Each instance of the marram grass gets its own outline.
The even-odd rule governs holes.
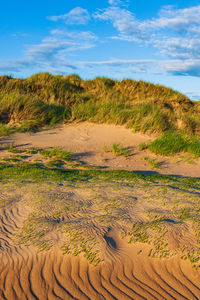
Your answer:
[[[190,100],[188,97],[178,92],[160,85],[156,85],[146,82],[127,79],[120,81],[102,77],[98,77],[92,80],[83,80],[78,76],[73,74],[68,76],[54,75],[47,73],[39,73],[25,79],[12,78],[8,76],[0,76],[0,121],[5,127],[0,128],[0,135],[9,134],[13,129],[7,125],[12,123],[20,132],[33,131],[39,129],[43,126],[53,126],[58,123],[73,121],[89,121],[99,123],[109,123],[123,125],[132,129],[136,132],[154,132],[161,133],[171,130],[184,130],[186,133],[200,135],[200,113],[199,104]]]

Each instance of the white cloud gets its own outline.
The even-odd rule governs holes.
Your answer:
[[[114,6],[117,5],[121,4],[121,1],[119,0],[109,0],[108,2],[109,4]]]
[[[71,39],[81,40],[94,41],[98,39],[98,38],[93,32],[89,31],[70,31],[62,30],[54,29],[56,30],[52,30],[51,33],[53,35],[63,37],[67,37]]]
[[[113,38],[118,38],[123,40],[138,41],[143,39],[146,38],[146,32],[141,28],[141,24],[137,20],[132,12],[124,8],[116,7],[108,7],[107,9],[103,10],[99,10],[94,14],[94,18],[104,21],[110,21],[114,27],[118,31],[118,35]]]
[[[79,66],[83,68],[88,67],[92,68],[97,66],[103,68],[108,67],[110,72],[113,67],[116,73],[117,68],[119,68],[120,72],[125,74],[129,72],[140,73],[163,74],[168,75],[191,76],[195,76],[200,77],[200,59],[198,60],[191,59],[189,60],[172,59],[168,60],[144,59],[137,60],[133,60],[113,59],[115,60],[101,61],[93,61],[77,62],[76,67],[78,68]]]
[[[161,67],[169,74],[173,75],[192,76],[200,77],[200,59],[191,59],[187,60],[178,60],[162,61],[161,63]]]
[[[141,43],[144,45],[151,45],[160,51],[160,53],[167,57],[183,59],[190,58],[196,59],[200,58],[200,4],[199,6],[182,9],[177,9],[171,6],[165,7],[161,9],[157,18],[142,20],[137,19],[133,13],[127,9],[112,6],[102,10],[98,10],[93,17],[103,21],[110,21],[115,29],[116,28],[118,34],[111,38]]]
[[[108,3],[112,6],[118,6],[122,5],[123,6],[127,6],[129,2],[129,0],[108,0]]]
[[[83,25],[88,23],[90,19],[90,17],[89,13],[86,9],[79,7],[75,7],[77,8],[72,9],[69,13],[57,16],[51,16],[47,18],[53,21],[56,21],[63,20],[66,24],[71,25]]]
[[[97,39],[96,35],[89,31],[71,31],[55,29],[51,31],[49,36],[45,37],[39,44],[33,45],[27,49],[24,55],[24,59],[9,60],[5,62],[0,62],[0,72],[21,72],[26,69],[34,69],[52,72],[66,73],[70,72],[77,67],[69,62],[69,53],[71,52],[89,49],[90,48],[95,47],[95,43]]]

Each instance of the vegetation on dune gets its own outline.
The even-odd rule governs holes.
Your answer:
[[[117,143],[114,143],[110,149],[109,147],[105,145],[104,148],[104,152],[109,153],[107,152],[111,152],[116,156],[123,156],[127,157],[131,155],[131,150],[129,148],[125,147],[124,148],[121,144]]]
[[[123,147],[119,144],[116,144],[116,143],[112,145],[112,151],[116,156],[121,155],[125,156],[126,157],[130,155],[131,153],[132,152],[128,149]]]
[[[161,167],[161,163],[155,159],[152,159],[148,157],[144,157],[144,160],[148,162],[152,168],[157,169]]]
[[[62,160],[67,161],[71,161],[73,156],[73,154],[71,152],[60,149],[60,148],[55,147],[49,150],[43,150],[40,152],[42,156],[46,157],[47,158],[53,158]]]
[[[15,130],[13,126],[5,126],[4,124],[0,124],[0,136],[7,136],[13,133],[14,131],[15,133]]]
[[[5,125],[0,130],[1,135],[8,133],[16,126],[18,130],[23,132],[36,130],[42,126],[48,125],[52,126],[57,123],[76,120],[81,121],[103,122],[124,125],[136,131],[147,132],[156,132],[161,133],[171,129],[180,130],[184,130],[189,134],[194,134],[199,135],[200,131],[200,112],[198,103],[193,102],[185,96],[173,90],[160,85],[155,85],[142,81],[128,80],[117,81],[102,77],[98,77],[92,80],[82,80],[79,76],[75,75],[64,76],[58,75],[55,76],[48,73],[39,73],[25,79],[18,79],[7,76],[0,76],[0,122]],[[12,123],[13,127],[9,127]]]
[[[200,157],[200,142],[196,137],[190,138],[176,132],[166,132],[164,135],[154,140],[148,147],[151,151],[157,154],[165,155],[166,156],[173,155],[180,152],[188,152],[192,154],[196,157]]]

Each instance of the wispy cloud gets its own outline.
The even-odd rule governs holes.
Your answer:
[[[159,13],[157,18],[142,20],[137,19],[133,13],[127,9],[116,6],[110,6],[103,10],[98,10],[94,15],[95,18],[103,21],[110,21],[119,34],[111,38],[120,39],[126,41],[138,42],[144,45],[151,45],[160,51],[160,53],[169,58],[184,59],[196,59],[200,58],[200,5],[198,6],[182,9],[176,9],[175,7],[169,6],[162,8]]]
[[[77,67],[69,62],[69,53],[71,52],[89,49],[95,47],[95,43],[97,40],[97,36],[93,33],[89,31],[73,31],[61,30],[55,29],[50,32],[49,36],[45,37],[39,44],[33,45],[27,49],[23,59],[9,60],[2,62],[0,60],[0,72],[22,72],[23,70],[32,68],[52,72],[69,73]]]
[[[108,3],[112,6],[121,6],[119,5],[123,6],[127,6],[129,2],[129,0],[108,0]]]
[[[22,32],[15,32],[17,33],[13,33],[11,36],[15,38],[25,38],[29,36],[29,34]]]
[[[127,72],[144,73],[157,74],[174,75],[179,76],[177,75],[188,76],[200,76],[200,60],[192,60],[194,59],[186,60],[182,60],[176,59],[178,60],[170,59],[166,60],[148,59],[132,60],[114,59],[116,60],[100,61],[91,61],[79,62],[75,65],[78,67],[84,67],[95,68],[96,66],[104,68],[107,67],[116,69],[120,68],[122,73],[123,71],[125,75]]]
[[[65,24],[72,25],[83,25],[88,23],[90,19],[90,15],[88,11],[86,9],[79,7],[77,7],[73,9],[68,13],[57,16],[51,16],[47,18],[52,21],[57,21],[61,20],[65,22]]]
[[[51,34],[56,36],[65,37],[72,39],[79,40],[93,41],[98,40],[98,38],[93,32],[89,31],[78,31],[72,30],[74,31],[69,31],[56,29],[51,31]]]
[[[108,3],[111,5],[118,5],[122,2],[119,0],[108,0]]]
[[[16,72],[20,72],[24,69],[35,68],[40,68],[44,71],[59,73],[68,73],[74,70],[79,70],[83,69],[85,70],[96,69],[96,67],[100,70],[104,71],[106,70],[114,76],[118,73],[124,77],[130,76],[130,74],[138,73],[153,74],[162,74],[180,76],[180,75],[189,76],[200,76],[200,60],[160,60],[152,59],[128,60],[118,59],[99,61],[77,61],[72,64],[69,63],[66,58],[59,54],[60,49],[62,49],[62,45],[59,46],[61,47],[50,51],[50,47],[48,50],[45,46],[43,50],[48,52],[45,57],[43,51],[38,51],[37,48],[30,51],[28,53],[23,59],[15,60],[10,60],[6,62],[0,64],[0,72],[5,72],[9,73]]]

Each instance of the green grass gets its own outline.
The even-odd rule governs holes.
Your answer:
[[[185,185],[185,188],[189,188],[194,186],[200,188],[200,180],[196,178],[170,176],[158,174],[152,175],[146,175],[124,170],[84,170],[67,169],[67,170],[56,169],[52,169],[46,168],[39,163],[29,163],[20,163],[12,165],[13,164],[0,163],[0,180],[5,181],[11,180],[12,181],[27,181],[25,180],[36,182],[54,181],[57,182],[67,181],[72,182],[83,182],[93,180],[102,180],[107,181],[114,180],[122,182],[125,181],[143,180],[147,182],[161,181],[166,182],[172,183],[176,185]]]
[[[162,136],[153,141],[147,148],[156,154],[159,154],[167,156],[173,155],[180,152],[188,152],[192,154],[196,157],[200,157],[200,141],[197,140],[197,138],[192,138],[184,136],[176,132],[167,132]]]
[[[4,124],[0,124],[0,137],[2,136],[6,136],[10,135],[16,131],[15,127],[13,126],[6,125]]]
[[[187,151],[194,155],[196,157],[200,157],[200,141],[192,141],[188,143],[188,146]]]
[[[54,160],[50,160],[46,165],[49,167],[53,167],[51,168],[57,167],[55,168],[62,167],[63,163],[63,161],[58,159],[52,159]]]
[[[131,151],[129,149],[125,148],[119,144],[114,143],[112,146],[112,152],[117,156],[121,155],[126,157],[130,155],[131,153]]]
[[[138,145],[140,146],[137,148],[141,151],[148,149],[148,144],[146,143],[142,143]]]
[[[6,162],[19,162],[20,160],[20,159],[15,157],[12,157],[8,158],[3,158],[2,160]]]
[[[148,157],[145,157],[144,160],[148,162],[152,168],[153,168],[157,169],[161,167],[161,163],[156,160],[157,159],[152,159]]]
[[[51,158],[53,157],[59,160],[63,160],[67,162],[67,161],[71,161],[73,157],[73,153],[68,151],[65,151],[59,148],[55,147],[49,150],[43,150],[39,153],[46,158]]]
[[[18,154],[26,152],[26,150],[18,149],[15,147],[13,143],[7,148],[7,151],[14,154]]]

